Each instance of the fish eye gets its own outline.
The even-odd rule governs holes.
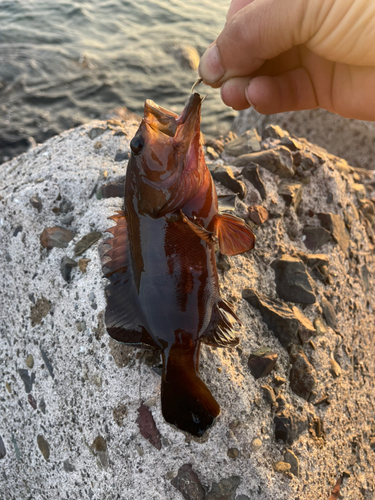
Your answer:
[[[133,153],[136,155],[140,153],[143,147],[144,143],[144,141],[142,137],[138,135],[133,138],[130,143],[130,147]]]

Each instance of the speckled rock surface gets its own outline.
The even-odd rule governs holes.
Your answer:
[[[293,152],[298,179],[304,182],[304,191],[296,213],[277,192],[281,179],[261,166],[258,170],[267,192],[266,200],[224,152],[218,162],[232,167],[234,175],[246,185],[247,194],[236,206],[237,214],[246,217],[248,205],[263,205],[271,215],[268,221],[254,228],[258,239],[254,252],[229,258],[230,266],[218,272],[223,296],[232,302],[243,324],[239,331],[241,342],[237,348],[221,349],[202,346],[200,364],[202,377],[221,406],[221,416],[202,440],[193,439],[163,422],[160,405],[160,357],[118,344],[107,336],[103,323],[105,281],[101,273],[100,254],[110,216],[122,206],[121,198],[96,198],[97,188],[125,175],[127,160],[115,161],[117,151],[127,152],[137,123],[95,122],[61,134],[0,168],[0,252],[1,272],[0,305],[0,435],[1,439],[0,500],[108,499],[179,500],[194,491],[207,498],[257,499],[261,500],[328,499],[339,475],[347,470],[350,474],[340,489],[347,500],[375,498],[375,454],[370,445],[375,439],[374,256],[373,211],[359,199],[354,184],[362,184],[370,206],[374,197],[375,178],[315,149],[304,143],[310,169],[298,170],[299,157]],[[301,347],[316,373],[316,383],[307,401],[293,392],[289,383],[292,358],[265,324],[259,311],[241,297],[245,288],[278,300],[272,262],[283,255],[296,255],[307,263],[304,226],[320,227],[319,213],[339,214],[351,235],[346,254],[332,237],[317,252],[327,256],[330,264],[309,270],[315,283],[316,303],[304,306],[290,302],[320,329]],[[250,353],[266,347],[279,355],[273,372],[255,381],[247,365]],[[103,235],[79,257],[88,260],[84,271],[73,265],[68,283],[59,270],[64,256],[79,262],[74,247],[85,235],[95,232]],[[40,235],[46,227],[63,226],[75,235],[66,248],[41,248]],[[139,418],[141,405],[147,406],[156,426],[149,425],[150,432],[160,432],[156,447],[140,433]],[[275,418],[278,414],[291,416],[293,441],[275,440]],[[282,462],[288,449],[298,459],[299,475],[275,471],[273,464]],[[191,466],[198,487],[189,489],[177,475],[182,466]],[[334,330],[323,319],[322,300],[326,297],[336,313]],[[271,405],[264,398],[265,383],[275,392],[276,403]],[[262,142],[262,148],[278,147],[277,140],[270,138]],[[95,128],[103,129],[99,137],[90,138],[89,131]],[[230,190],[218,183],[219,194],[230,194]],[[332,374],[332,358],[342,371]],[[301,342],[309,338],[300,334]]]

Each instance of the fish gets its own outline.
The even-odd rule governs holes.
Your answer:
[[[105,290],[107,303],[105,321],[107,331],[112,338],[124,344],[160,350],[162,356],[161,407],[164,420],[181,431],[200,437],[212,426],[220,412],[219,405],[199,374],[199,352],[202,343],[220,347],[236,346],[239,340],[232,328],[239,320],[231,304],[221,297],[215,257],[215,246],[218,245],[222,254],[236,255],[254,248],[255,236],[245,221],[235,216],[219,212],[217,193],[204,156],[202,136],[200,130],[202,97],[197,93],[192,93],[180,115],[159,106],[151,100],[145,100],[143,119],[130,144],[131,154],[126,172],[124,208],[109,218],[117,224],[107,230],[113,237],[105,241],[111,248],[103,255],[103,272],[109,282]]]

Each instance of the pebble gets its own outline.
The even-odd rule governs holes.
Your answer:
[[[232,267],[231,264],[229,257],[225,255],[218,251],[215,255],[216,257],[216,262],[217,268],[225,272],[229,271],[231,268]]]
[[[317,316],[314,321],[314,325],[316,329],[316,335],[324,336],[327,332],[327,329],[321,317]]]
[[[12,393],[11,386],[8,382],[5,382],[5,386],[9,394],[10,394]]]
[[[311,393],[317,382],[316,371],[308,360],[301,346],[293,345],[290,351],[290,358],[292,365],[290,372],[290,387],[296,394],[308,401]]]
[[[302,198],[303,190],[304,187],[302,183],[292,180],[283,180],[280,184],[278,189],[278,193],[284,200],[287,206],[292,206],[296,211],[298,207]]]
[[[324,297],[322,297],[321,304],[322,309],[323,311],[323,315],[328,325],[329,326],[333,329],[335,328],[336,324],[336,314],[334,309],[331,303]]]
[[[90,129],[87,134],[92,141],[101,135],[106,131],[106,128],[104,127],[94,127]]]
[[[79,269],[82,273],[86,273],[88,264],[91,260],[92,259],[80,258],[78,262]]]
[[[196,473],[192,468],[191,464],[183,464],[180,468],[176,477],[171,480],[171,484],[180,492],[185,500],[205,500],[205,491]]]
[[[31,197],[30,200],[31,205],[39,211],[37,212],[41,212],[42,208],[42,202],[39,196],[37,195],[35,195]]]
[[[91,232],[84,236],[81,240],[77,242],[74,248],[74,252],[76,256],[80,256],[101,238],[102,234],[101,232]]]
[[[289,463],[281,461],[280,461],[273,464],[273,467],[276,472],[283,473],[289,472],[291,468],[291,466]]]
[[[38,435],[37,438],[37,444],[45,460],[48,460],[50,456],[50,448],[49,444],[42,435]]]
[[[266,384],[265,384],[261,386],[261,387],[263,391],[264,398],[266,402],[267,403],[273,406],[276,405],[276,397],[274,391],[270,385]]]
[[[77,262],[74,260],[66,256],[64,256],[61,261],[60,264],[60,271],[63,278],[66,282],[70,282],[72,269],[77,266]]]
[[[150,410],[147,406],[142,403],[138,410],[138,417],[136,421],[138,425],[141,435],[151,443],[156,449],[160,450],[162,445],[161,444],[161,436],[159,431],[156,426],[154,419]]]
[[[275,430],[275,439],[280,440],[288,444],[292,444],[296,440],[298,439],[301,434],[308,430],[308,421],[306,417],[302,417],[295,413],[289,409],[285,409],[274,416],[274,420]]]
[[[266,208],[260,205],[253,205],[249,207],[248,206],[248,211],[250,219],[257,225],[261,225],[267,221],[268,221],[269,217],[269,216],[268,212]]]
[[[256,351],[250,354],[248,361],[248,365],[251,372],[255,379],[266,376],[270,374],[274,368],[278,357],[277,353],[272,352],[269,348],[261,348]]]
[[[242,134],[242,135],[226,144],[224,149],[226,154],[236,157],[253,152],[257,152],[261,150],[260,142],[261,138],[255,129],[251,129]]]
[[[64,471],[70,473],[70,472],[74,472],[75,470],[74,466],[68,461],[70,460],[65,460],[63,463],[63,465]]]
[[[314,291],[315,285],[312,279],[306,270],[304,263],[299,258],[288,255],[284,255],[279,259],[277,259],[272,262],[271,266],[275,271],[276,291],[281,299],[288,301],[305,304],[314,304],[316,299]]]
[[[334,358],[332,354],[331,356],[330,360],[331,372],[336,378],[337,378],[341,376],[342,371],[340,366]]]
[[[293,162],[293,158],[290,150],[282,146],[276,148],[247,154],[240,156],[233,161],[232,164],[237,167],[245,167],[255,163],[256,165],[260,166],[281,177],[292,177],[295,173],[295,168]]]
[[[34,397],[30,394],[28,394],[28,401],[32,408],[35,410],[37,409],[37,403]]]
[[[6,455],[6,450],[4,442],[1,436],[0,437],[0,459],[3,459]]]
[[[121,162],[129,159],[130,157],[130,152],[128,151],[122,151],[120,150],[116,152],[114,159],[114,161],[119,162]]]
[[[321,227],[305,226],[303,229],[303,233],[305,237],[304,242],[305,246],[310,250],[315,250],[322,247],[322,246],[330,241],[331,237],[330,232],[325,229]]]
[[[289,464],[291,465],[290,471],[294,476],[299,477],[299,461],[296,455],[289,449],[287,449],[284,455],[284,461]]]
[[[282,385],[286,383],[286,379],[283,377],[278,375],[274,375],[274,379],[273,379],[276,386],[280,387]]]
[[[249,165],[245,166],[242,170],[242,174],[246,179],[250,181],[253,186],[257,189],[263,200],[267,199],[267,194],[265,185],[261,179],[258,166],[254,163],[250,163]]]
[[[35,373],[32,373],[30,377],[28,370],[24,369],[18,369],[18,372],[21,378],[24,383],[25,391],[26,393],[30,393],[32,389],[33,384],[35,380]]]
[[[343,252],[346,253],[349,247],[350,237],[349,239],[349,234],[345,226],[344,220],[338,215],[330,213],[319,213],[318,217],[323,227],[330,232],[333,238],[339,245]]]
[[[223,479],[218,483],[213,482],[211,489],[205,496],[205,500],[235,500],[236,491],[241,482],[241,478],[237,476],[232,476],[226,479]]]
[[[42,358],[51,377],[52,377],[53,380],[54,378],[53,368],[50,361],[45,351],[41,348],[40,349],[40,353],[41,351]]]
[[[114,408],[112,412],[114,421],[115,421],[120,428],[123,424],[124,418],[127,416],[128,412],[126,405],[122,403],[121,403],[116,407]]]
[[[247,193],[247,189],[244,183],[240,181],[234,177],[233,170],[228,166],[222,166],[220,165],[211,172],[213,178],[232,191],[238,194],[240,199],[244,199]]]
[[[103,468],[104,470],[108,468],[109,462],[108,464],[107,444],[106,440],[100,435],[98,435],[94,440],[90,448],[91,448],[93,452],[96,456],[98,460],[98,463],[99,467]]]
[[[26,359],[26,366],[30,369],[32,369],[34,365],[34,359],[32,355],[30,354],[29,354]]]
[[[125,185],[125,176],[121,176],[113,181],[106,183],[99,187],[96,191],[96,195],[97,199],[104,199],[116,197],[124,197]]]
[[[98,141],[94,144],[94,149],[97,150],[101,149],[103,146],[102,142]]]
[[[303,144],[298,140],[292,137],[288,136],[284,136],[280,141],[280,145],[286,146],[289,149],[294,152],[300,151],[303,150]]]
[[[239,450],[236,448],[229,448],[227,452],[228,457],[231,458],[238,458],[239,454]]]
[[[261,439],[257,438],[254,438],[251,443],[251,447],[253,452],[255,452],[261,448],[262,447],[262,443]]]
[[[74,238],[74,234],[70,230],[57,226],[55,227],[48,227],[44,229],[40,236],[40,240],[41,244],[44,248],[51,249],[55,247],[60,248],[67,248],[70,241]]]
[[[279,125],[273,125],[271,124],[266,126],[262,133],[262,139],[265,140],[270,138],[273,139],[280,140],[284,138],[289,136],[289,133],[281,128]]]
[[[38,299],[37,299],[36,303],[30,308],[30,312],[31,326],[33,327],[37,325],[42,323],[43,318],[47,316],[51,309],[51,305],[50,301],[43,297],[42,297]]]

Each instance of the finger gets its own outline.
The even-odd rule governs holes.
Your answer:
[[[222,86],[220,91],[221,93],[221,98],[224,103],[225,104],[230,107],[237,111],[243,110],[248,108],[251,106],[246,96],[246,90],[249,84],[251,77],[238,77],[236,78],[232,78],[226,81]]]
[[[226,17],[227,21],[231,18],[240,10],[245,7],[249,4],[253,2],[255,0],[232,0]]]

